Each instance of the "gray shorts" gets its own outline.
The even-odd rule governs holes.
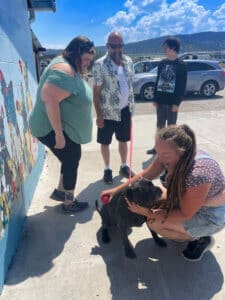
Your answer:
[[[194,238],[198,238],[204,236],[209,236],[214,234],[218,232],[224,228],[225,226],[225,205],[218,207],[203,207],[189,220],[184,222],[183,224],[185,229],[190,236]]]

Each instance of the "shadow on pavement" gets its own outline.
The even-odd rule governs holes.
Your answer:
[[[5,284],[11,285],[22,282],[28,278],[39,276],[49,271],[53,266],[53,260],[60,255],[64,248],[65,244],[69,239],[77,224],[82,224],[91,220],[95,209],[94,205],[95,199],[99,199],[99,195],[102,190],[115,186],[121,183],[121,176],[114,177],[114,184],[109,186],[100,180],[90,184],[77,195],[78,201],[89,201],[89,208],[83,212],[75,214],[64,214],[61,210],[61,203],[55,202],[56,206],[44,206],[44,211],[33,215],[28,216],[25,222],[24,228],[17,252],[13,260],[8,273]]]
[[[63,251],[65,243],[66,243],[75,228],[78,219],[72,216],[61,213],[61,209],[58,205],[53,207],[49,206],[45,206],[43,212],[27,217],[19,246],[8,273],[5,284],[9,285],[18,283],[23,281],[30,277],[39,276],[47,272],[52,268],[54,259]]]
[[[97,234],[99,245],[92,249],[92,255],[101,255],[106,265],[108,275],[110,282],[112,298],[114,300],[126,299],[133,300],[147,300],[151,299],[158,300],[162,299],[173,300],[177,299],[190,300],[209,300],[221,289],[224,281],[221,269],[212,253],[208,252],[199,263],[188,262],[183,259],[181,252],[185,248],[185,243],[176,243],[171,241],[167,241],[168,245],[167,248],[161,248],[157,246],[151,238],[140,241],[136,244],[135,251],[138,257],[132,260],[125,257],[121,241],[118,234],[114,233],[110,244],[102,244],[101,240],[100,230]]]
[[[95,211],[95,200],[101,201],[100,200],[100,193],[104,190],[110,189],[123,183],[122,179],[124,178],[120,176],[116,176],[114,177],[113,178],[113,182],[112,184],[108,184],[104,183],[102,179],[96,181],[90,184],[78,194],[76,198],[81,201],[88,201],[90,206],[91,209],[92,207]],[[94,210],[90,209],[89,208],[89,213],[90,211],[92,215]],[[79,220],[79,223],[82,223],[82,220]]]

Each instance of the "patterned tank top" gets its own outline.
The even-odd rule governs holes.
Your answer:
[[[206,199],[210,198],[222,192],[225,188],[225,178],[219,165],[212,157],[202,150],[198,150],[193,164],[187,175],[185,182],[185,188],[189,188],[197,186],[203,184],[207,183],[211,183],[211,186],[207,195]],[[160,178],[162,185],[167,188],[168,184],[166,180],[167,170]]]
[[[207,183],[211,183],[211,187],[210,188],[207,196],[206,199],[210,198],[218,194],[224,190],[225,188],[225,178],[219,165],[212,157],[205,152],[201,150],[198,150],[196,156],[194,163],[187,176],[185,182],[185,187],[188,188],[196,186]]]

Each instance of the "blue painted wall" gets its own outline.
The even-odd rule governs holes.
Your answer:
[[[27,4],[27,0],[8,0],[6,1],[0,1],[0,43],[1,47],[0,56],[0,292],[1,292],[6,274],[13,256],[16,250],[27,211],[31,202],[39,176],[43,166],[44,156],[44,149],[31,135],[28,124],[28,118],[34,104],[37,85],[36,74],[28,14]]]

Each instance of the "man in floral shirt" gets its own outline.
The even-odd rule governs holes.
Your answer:
[[[130,139],[131,115],[134,103],[133,90],[132,85],[134,73],[132,59],[123,54],[124,43],[121,34],[117,32],[113,32],[109,34],[106,46],[108,50],[107,54],[95,61],[93,68],[94,94],[94,104],[97,117],[96,122],[98,127],[97,142],[101,144],[101,151],[105,166],[103,180],[107,183],[112,183],[113,179],[112,172],[110,165],[110,146],[114,132],[119,144],[119,152],[121,160],[120,175],[128,178],[130,174],[134,177],[134,174],[127,165],[127,161],[128,147],[127,143]]]

